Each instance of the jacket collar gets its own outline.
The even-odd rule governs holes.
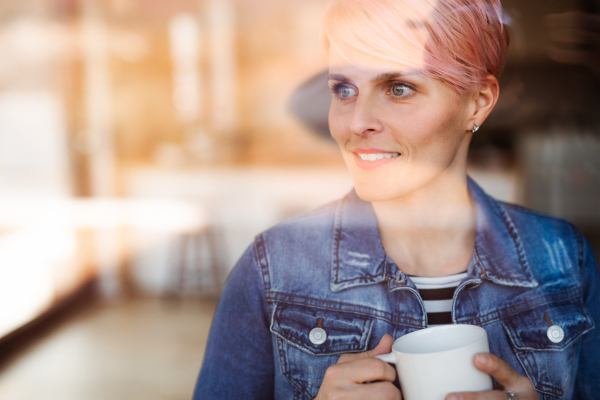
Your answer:
[[[380,238],[375,214],[371,204],[360,199],[353,189],[339,204],[335,215],[330,287],[332,291],[336,292],[353,287],[380,283],[387,280],[391,290],[414,286],[398,268],[392,260],[387,257]],[[490,197],[472,180],[468,177],[468,188],[476,208],[476,235],[473,255],[469,267],[469,277],[478,277],[501,285],[527,287],[536,287],[537,283],[533,277],[527,262],[527,258],[515,226],[503,207]]]

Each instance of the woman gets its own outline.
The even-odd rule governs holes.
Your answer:
[[[507,44],[499,0],[338,0],[327,10],[323,22],[323,38],[329,54],[329,83],[334,95],[329,115],[330,129],[354,178],[355,190],[339,201],[279,225],[259,235],[231,273],[215,315],[195,399],[265,399],[401,399],[393,367],[372,357],[389,352],[394,338],[439,323],[479,324],[488,332],[491,354],[474,357],[475,367],[491,375],[502,390],[448,395],[447,399],[551,399],[594,398],[599,391],[600,354],[594,320],[600,317],[597,262],[589,245],[577,230],[565,221],[493,200],[466,176],[466,158],[470,139],[492,110],[499,96],[498,78],[502,72]]]

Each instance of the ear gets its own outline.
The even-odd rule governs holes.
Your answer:
[[[497,79],[492,75],[488,75],[485,82],[481,86],[475,94],[474,98],[475,104],[474,111],[469,121],[468,130],[472,130],[475,125],[481,126],[493,109],[497,102],[499,95],[499,84]]]

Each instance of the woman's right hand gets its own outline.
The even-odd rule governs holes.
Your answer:
[[[350,400],[355,399],[402,400],[401,392],[393,384],[396,377],[396,370],[387,363],[373,356],[389,353],[394,339],[389,335],[385,334],[375,349],[361,353],[350,353],[342,355],[336,364],[328,368],[318,394],[315,400],[334,400],[339,399]]]

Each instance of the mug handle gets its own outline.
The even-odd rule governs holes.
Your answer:
[[[378,355],[374,357],[389,363],[396,364],[396,360],[394,355],[392,354],[394,353],[387,353],[389,354]]]

